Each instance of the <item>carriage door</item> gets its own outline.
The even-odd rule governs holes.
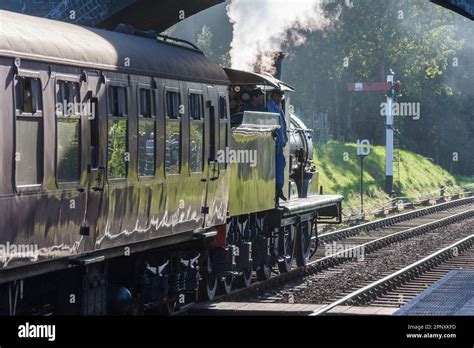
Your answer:
[[[86,105],[83,126],[83,141],[84,145],[83,158],[86,168],[85,190],[86,200],[84,220],[81,227],[81,234],[93,237],[89,239],[90,243],[95,243],[96,231],[100,222],[100,217],[104,210],[104,196],[106,176],[106,168],[105,145],[102,139],[107,139],[103,122],[106,120],[98,116],[104,115],[105,95],[105,90],[104,77],[96,72],[88,72],[84,74],[86,92],[85,90],[83,102]]]
[[[206,117],[206,128],[208,131],[206,138],[207,143],[206,174],[206,193],[202,211],[204,215],[204,222],[205,226],[212,225],[215,218],[215,212],[213,211],[214,207],[216,190],[218,186],[217,183],[219,179],[219,165],[217,160],[218,138],[217,112],[216,107],[217,94],[215,88],[211,86],[207,86],[206,110],[207,108]]]

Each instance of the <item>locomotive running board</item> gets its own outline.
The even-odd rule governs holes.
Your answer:
[[[194,239],[206,239],[215,237],[217,234],[217,230],[195,230],[193,235]]]
[[[101,255],[102,256],[94,256],[90,255],[92,256],[85,256],[74,259],[70,259],[70,263],[74,265],[85,266],[95,263],[103,262],[105,260],[105,256]]]
[[[283,210],[283,216],[289,216],[296,215],[312,211],[318,211],[318,222],[330,224],[337,224],[341,222],[342,218],[342,201],[344,197],[340,195],[319,195],[310,197],[294,199],[279,205]]]

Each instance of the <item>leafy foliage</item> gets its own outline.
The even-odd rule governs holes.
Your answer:
[[[470,149],[474,148],[474,59],[474,27],[471,21],[426,0],[354,0],[352,6],[347,6],[345,0],[327,1],[326,10],[332,24],[323,31],[305,33],[303,29],[299,29],[307,38],[305,44],[296,47],[288,43],[284,49],[287,55],[283,70],[283,80],[296,87],[296,92],[290,95],[295,110],[308,126],[315,128],[316,141],[331,139],[352,142],[362,139],[368,139],[374,144],[385,145],[385,121],[380,112],[380,104],[385,101],[384,93],[351,93],[346,90],[349,82],[385,82],[387,74],[391,68],[395,73],[395,79],[401,81],[403,96],[397,101],[421,103],[421,117],[418,121],[407,117],[397,117],[395,125],[401,148],[422,154],[457,175],[474,175],[474,155]],[[232,37],[232,25],[226,21],[225,6],[216,7],[200,14],[177,29],[176,35],[186,37],[192,31],[192,41],[200,36],[206,42],[210,42],[211,51],[216,54],[210,56],[217,63],[228,65],[228,57],[222,56],[229,48]],[[213,35],[210,41],[207,29],[202,31],[205,24]]]
[[[125,178],[127,173],[127,140],[127,120],[121,120],[117,121],[109,121],[108,140],[109,143],[108,148],[108,161],[109,179]]]
[[[212,43],[213,34],[208,26],[204,25],[201,30],[201,33],[198,34],[197,39],[197,45],[206,55],[207,56],[213,56]]]
[[[347,7],[343,1],[337,1],[328,6],[327,10],[333,17],[333,25],[328,31],[310,34],[307,45],[299,48],[287,47],[287,51],[292,52],[290,59],[286,62],[284,79],[297,87],[297,93],[292,96],[292,102],[304,120],[310,125],[317,112],[327,114],[330,122],[331,138],[353,142],[365,138],[383,146],[385,142],[385,120],[380,114],[380,105],[385,99],[384,93],[352,93],[347,91],[347,84],[351,82],[385,82],[389,69],[394,69],[396,80],[402,81],[403,95],[398,101],[421,103],[421,120],[398,116],[396,123],[401,147],[426,155],[453,172],[466,175],[474,173],[473,156],[465,145],[472,144],[472,127],[466,129],[463,125],[472,124],[471,118],[474,105],[473,92],[466,85],[474,79],[474,72],[472,64],[467,57],[474,55],[472,44],[467,44],[467,38],[474,33],[474,28],[454,14],[428,2],[416,0],[384,1],[365,0],[354,2],[353,7]],[[458,154],[458,161],[453,161],[454,152]]]
[[[359,211],[360,203],[360,161],[356,154],[356,144],[332,141],[326,144],[319,144],[315,151],[316,165],[320,175],[320,183],[323,187],[326,194],[344,194],[344,209],[355,212]],[[402,165],[399,175],[395,172],[394,185],[401,190],[404,197],[414,200],[430,198],[439,196],[441,186],[445,187],[448,194],[461,192],[462,188],[468,181],[455,177],[439,166],[433,163],[430,159],[408,151],[401,151]],[[370,155],[364,159],[364,200],[368,212],[386,203],[390,198],[383,190],[385,178],[384,172],[385,162],[385,148],[381,146],[373,146]]]

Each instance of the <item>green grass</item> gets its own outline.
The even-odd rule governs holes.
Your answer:
[[[330,194],[334,193],[343,194],[345,198],[344,205],[345,213],[360,211],[360,159],[356,155],[356,144],[337,142],[330,142],[326,144],[316,146],[316,165],[320,175],[320,184],[324,189],[324,193]],[[398,179],[399,177],[395,166],[394,181],[395,189],[399,191],[398,197],[406,197],[413,200],[439,196],[440,186],[446,186],[446,194],[462,192],[461,186],[467,186],[474,190],[474,178],[456,177],[451,174],[425,157],[408,151],[400,150],[400,183]],[[372,146],[370,155],[364,159],[364,211],[369,212],[389,201],[390,197],[384,193],[385,177],[385,146]]]

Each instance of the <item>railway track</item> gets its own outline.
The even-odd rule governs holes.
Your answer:
[[[229,294],[217,297],[214,302],[240,301],[258,298],[258,302],[279,302],[274,296],[261,296],[278,288],[295,286],[313,276],[330,269],[335,269],[345,263],[354,263],[361,254],[368,259],[381,256],[376,254],[384,248],[402,241],[420,237],[434,229],[452,224],[474,216],[473,198],[465,198],[449,202],[367,223],[357,226],[325,234],[319,236],[319,250],[306,267],[297,268],[287,273],[279,274],[264,282],[253,283],[250,287],[236,290]],[[328,253],[328,245],[332,247],[336,243],[342,250]]]
[[[241,300],[250,297],[256,297],[263,292],[272,290],[277,287],[283,286],[289,283],[297,284],[312,276],[328,270],[332,270],[337,273],[340,273],[340,268],[347,263],[351,265],[355,271],[362,262],[374,258],[382,258],[386,255],[392,252],[389,247],[397,243],[422,236],[428,233],[434,229],[449,225],[469,218],[474,217],[474,210],[472,207],[461,212],[457,211],[451,215],[427,222],[417,226],[390,233],[378,238],[342,250],[312,261],[305,267],[295,269],[287,273],[279,274],[265,282],[253,284],[251,287],[237,290],[229,295],[225,295],[217,299],[221,301],[236,300]],[[314,281],[321,281],[321,279],[314,279]]]
[[[397,308],[407,303],[436,282],[453,270],[460,269],[474,269],[474,234],[471,235],[444,248],[404,268],[351,293],[340,299],[323,307],[312,315],[319,315],[326,314],[334,308],[341,305],[362,306],[371,306]]]
[[[357,242],[357,236],[370,237],[370,232],[376,232],[375,235],[380,237],[380,233],[385,233],[389,234],[393,231],[400,230],[418,225],[424,220],[427,221],[434,220],[440,217],[449,216],[453,210],[461,209],[465,206],[474,202],[474,197],[468,197],[439,204],[430,207],[419,209],[373,221],[365,223],[359,225],[322,234],[318,236],[319,245],[325,244],[336,241],[343,240],[346,242]],[[321,254],[321,249],[315,253],[316,257]],[[349,238],[355,238],[352,240]]]

